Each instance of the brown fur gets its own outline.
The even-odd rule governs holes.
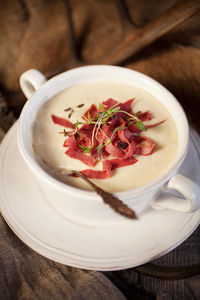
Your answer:
[[[69,28],[65,0],[50,1],[44,0],[8,0],[0,2],[0,89],[7,98],[9,104],[18,114],[25,100],[19,88],[19,77],[26,70],[32,68],[38,69],[48,77],[75,66],[70,51],[70,46]],[[153,77],[172,91],[184,107],[191,123],[199,130],[200,96],[200,15],[199,13],[149,46],[145,48],[122,65],[142,72]],[[78,53],[84,60],[86,64],[103,55],[117,43],[123,38],[123,32],[116,6],[114,0],[110,1],[104,0],[99,1],[91,0],[68,0],[75,30]],[[148,1],[127,0],[126,2],[132,19],[138,26],[142,26],[154,19],[177,1],[156,0]]]

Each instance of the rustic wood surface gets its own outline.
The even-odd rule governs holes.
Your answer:
[[[44,73],[47,78],[63,71],[79,65],[98,63],[111,63],[124,66],[144,73],[159,81],[175,95],[185,109],[190,124],[200,133],[200,11],[200,1],[158,1],[137,0],[118,1],[73,0],[69,1],[12,1],[0,2],[0,90],[1,96],[0,137],[2,138],[11,125],[18,116],[26,100],[19,88],[19,77],[26,69],[35,68]],[[165,267],[160,269],[163,276],[170,278],[174,276],[174,280],[165,280],[157,279],[159,271],[150,265],[143,268],[101,273],[102,277],[98,274],[89,272],[87,278],[101,280],[107,279],[106,283],[112,291],[110,299],[157,299],[200,299],[200,275],[192,276],[189,272],[189,278],[178,280],[174,269],[168,268],[191,266],[200,262],[200,228],[198,227],[195,231],[186,241],[173,251],[150,263]],[[37,275],[44,276],[40,267],[51,270],[52,278],[56,276],[52,269],[62,271],[68,282],[70,270],[49,262],[25,247],[6,226],[1,218],[1,226],[4,230],[0,234],[2,249],[6,249],[10,259],[7,263],[15,267],[0,272],[0,286],[9,300],[12,294],[17,299],[24,299],[23,294],[29,289],[21,279],[19,287],[12,277],[19,271],[18,267],[25,262],[21,258],[16,259],[13,246],[20,251],[29,259],[33,256],[35,265],[31,271],[35,270]],[[36,293],[39,283],[33,275],[36,282],[32,287],[33,291],[29,299],[37,299],[42,293]],[[83,278],[87,273],[75,273],[72,267],[71,272],[75,278]],[[56,280],[57,297],[53,299],[62,299],[60,295],[63,285],[60,291]],[[92,299],[108,299],[106,293],[99,296]],[[81,288],[78,294],[73,294],[75,300],[81,298]],[[6,257],[0,254],[0,265]],[[50,277],[48,277],[45,288],[50,284]],[[82,290],[83,299],[88,295]],[[22,294],[16,294],[17,287]],[[55,292],[51,285],[51,294]],[[68,294],[64,299],[71,299]],[[87,287],[94,290],[95,286]],[[25,276],[25,271],[19,276]]]

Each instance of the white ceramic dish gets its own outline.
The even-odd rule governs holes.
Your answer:
[[[16,135],[17,127],[17,122],[10,130],[4,139],[0,147],[0,180],[1,184],[0,197],[0,211],[11,228],[21,240],[33,249],[44,256],[58,262],[75,267],[97,270],[116,270],[128,268],[143,264],[165,254],[175,248],[181,243],[193,232],[200,222],[200,209],[195,212],[186,214],[168,210],[158,211],[152,209],[146,214],[142,215],[138,221],[134,221],[126,220],[115,226],[96,228],[81,226],[70,221],[64,218],[53,209],[43,197],[41,191],[32,174],[22,158],[18,148]],[[185,175],[200,184],[200,138],[192,129],[191,133],[189,151],[181,168],[180,173]]]
[[[78,83],[86,82],[106,81],[111,80],[117,82],[129,84],[147,91],[171,111],[172,111],[178,134],[178,149],[175,157],[167,168],[157,177],[149,183],[141,187],[134,189],[116,193],[116,196],[131,208],[139,215],[146,213],[152,204],[154,208],[167,207],[171,209],[183,212],[189,212],[194,211],[200,207],[199,194],[200,196],[200,187],[189,179],[176,173],[183,161],[187,152],[189,135],[189,128],[186,116],[181,106],[174,96],[165,88],[153,79],[145,75],[130,69],[114,66],[100,66],[96,65],[77,68],[58,75],[47,81],[41,73],[36,70],[29,70],[20,76],[20,85],[26,96],[29,98],[24,107],[20,116],[18,131],[18,138],[19,148],[23,158],[38,182],[45,196],[51,204],[59,213],[77,223],[89,226],[112,226],[119,221],[124,221],[124,217],[118,214],[103,203],[101,197],[94,192],[85,191],[68,185],[57,180],[45,172],[38,164],[35,159],[32,138],[32,130],[36,115],[42,104],[62,90]],[[185,200],[163,194],[172,189],[180,191],[185,198]]]

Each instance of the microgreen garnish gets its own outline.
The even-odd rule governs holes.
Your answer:
[[[69,135],[69,133],[67,133],[65,129],[61,132],[58,133],[65,135],[63,136],[67,137],[65,136]]]
[[[104,144],[102,143],[100,144],[95,148],[97,151],[98,157],[99,155],[100,161],[102,159],[101,154],[101,150],[104,146]]]
[[[66,112],[70,111],[69,112],[68,117],[69,119],[73,113],[75,108],[80,108],[84,106],[84,104],[79,104],[79,105],[72,107],[70,107],[64,110]]]
[[[136,124],[137,128],[141,130],[142,131],[147,131],[147,129],[141,120],[138,120]]]
[[[100,102],[99,104],[99,108],[103,110],[104,110],[104,108],[102,104]]]
[[[129,121],[128,125],[129,125],[136,122],[136,124],[137,128],[141,130],[142,131],[147,131],[147,129],[144,124],[137,116],[137,115],[142,112],[138,111],[135,115],[128,114],[130,113],[123,111],[119,111],[125,113],[130,117],[126,119]]]
[[[88,120],[91,120],[91,111],[88,111]]]
[[[84,150],[84,153],[88,153],[91,149],[92,148],[81,146],[83,145],[80,145],[78,146]]]
[[[138,112],[134,115],[134,117],[136,120],[136,124],[137,128],[143,131],[147,131],[147,129],[141,120],[139,120],[137,116],[138,114],[139,112],[140,114],[140,111]]]
[[[72,125],[77,129],[79,125],[79,121],[77,120],[75,124]]]
[[[71,126],[75,128],[75,130],[67,132],[66,131],[64,128],[63,132],[59,132],[62,134],[64,134],[65,138],[66,136],[75,135],[77,133],[81,138],[81,135],[78,130],[79,123],[80,124],[85,124],[81,122],[80,123],[77,119],[76,123],[75,123]]]
[[[81,138],[81,135],[79,131],[78,130],[78,126],[81,124],[85,124],[81,122],[80,123],[77,119],[76,123],[73,124],[72,127],[75,127],[75,131],[72,133],[75,134],[77,133]]]

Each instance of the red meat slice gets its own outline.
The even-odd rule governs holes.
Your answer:
[[[149,138],[145,137],[135,137],[135,140],[137,143],[138,144],[136,148],[136,154],[139,155],[145,155],[143,156],[151,155],[154,147],[156,145],[154,144],[153,144]],[[141,145],[142,142],[146,142],[149,144],[147,145]]]
[[[73,123],[68,120],[64,118],[58,117],[52,114],[51,116],[54,123],[60,125],[64,127],[71,128],[72,128],[73,124]]]
[[[97,111],[97,108],[93,103],[88,110],[84,113],[84,120],[85,118],[88,119],[89,115],[91,119],[93,117],[95,112]]]
[[[122,167],[131,165],[135,164],[138,160],[133,156],[132,156],[128,158],[123,160],[118,159],[114,159],[110,160],[110,162],[112,166],[111,170],[115,170],[114,169]]]
[[[106,101],[102,102],[103,107],[105,107],[105,109],[108,109],[112,107],[118,103],[119,102],[111,98],[107,99]]]
[[[89,178],[101,179],[105,179],[109,177],[110,177],[111,169],[112,166],[109,160],[106,160],[102,162],[103,166],[103,170],[102,171],[96,170],[88,169],[81,171],[82,174]]]
[[[81,151],[82,150],[77,149],[75,150],[70,148],[66,150],[65,154],[72,158],[80,160],[82,162],[91,167],[94,167],[97,161],[98,160],[94,157],[86,154]]]
[[[123,151],[112,144],[107,144],[105,147],[105,151],[111,155],[116,158],[123,159],[125,155]]]
[[[147,111],[143,113],[138,113],[137,115],[138,119],[142,121],[143,122],[148,121],[146,120],[151,120],[152,119],[152,115],[150,111]]]

